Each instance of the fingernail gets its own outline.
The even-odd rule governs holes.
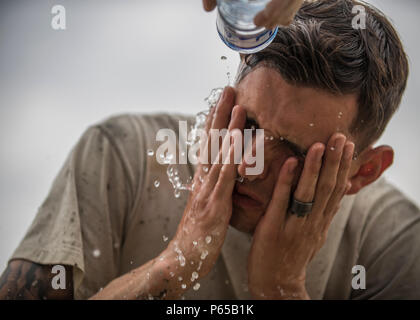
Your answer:
[[[220,99],[224,99],[225,95],[226,95],[227,87],[225,87],[220,98]]]
[[[321,160],[324,154],[325,150],[324,146],[322,146],[318,152],[317,158],[319,159],[317,160]]]
[[[345,154],[345,159],[347,160],[353,157],[354,150],[355,146],[353,142],[351,142],[346,145]]]
[[[297,166],[297,161],[295,161],[290,165],[289,166],[289,173],[292,174],[294,173]]]
[[[335,148],[336,150],[340,150],[343,148],[346,138],[344,136],[340,136],[336,139],[335,144]]]
[[[237,106],[235,105],[232,110],[231,118],[234,118],[236,116],[237,110]]]

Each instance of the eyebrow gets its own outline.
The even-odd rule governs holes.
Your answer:
[[[284,138],[280,140],[287,145],[293,152],[299,156],[306,157],[308,150],[291,141],[286,139],[287,138]],[[253,116],[249,115],[246,116],[246,121],[250,123],[254,124],[258,127],[260,127],[259,123],[257,121]]]

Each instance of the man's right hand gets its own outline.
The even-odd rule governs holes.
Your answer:
[[[229,149],[229,163],[221,163],[221,147],[219,154],[219,163],[213,164],[198,164],[194,178],[194,187],[190,194],[183,216],[174,237],[161,257],[171,260],[171,269],[176,275],[183,274],[188,269],[188,276],[194,271],[198,273],[200,278],[208,274],[218,258],[224,241],[232,211],[232,193],[234,188],[237,171],[234,161],[233,144]],[[227,86],[216,108],[212,108],[207,120],[206,131],[213,129],[219,130],[224,129],[242,131],[245,124],[246,111],[238,105],[233,108],[235,93],[233,88]],[[230,144],[230,138],[227,134],[224,143]],[[207,144],[210,150],[211,141],[208,133],[209,140]],[[188,284],[193,285],[188,279]]]
[[[237,170],[233,157],[233,150],[231,146],[229,154],[230,163],[206,164],[198,164],[194,178],[194,188],[191,192],[182,218],[175,235],[167,247],[160,255],[128,273],[112,281],[101,291],[91,298],[94,299],[176,299],[180,297],[201,278],[208,274],[217,260],[223,244],[232,212],[232,196]],[[207,119],[206,130],[228,128],[228,130],[238,129],[242,131],[245,124],[246,114],[244,108],[237,106],[233,107],[235,99],[235,92],[233,88],[227,86],[216,107],[212,109]],[[225,141],[230,142],[228,137]]]

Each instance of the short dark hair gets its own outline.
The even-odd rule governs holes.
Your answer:
[[[280,28],[272,44],[258,53],[243,55],[236,79],[237,84],[255,68],[262,65],[276,69],[289,84],[317,88],[336,94],[358,94],[358,112],[349,130],[357,140],[357,151],[361,151],[379,138],[399,105],[406,86],[409,70],[407,58],[397,32],[383,13],[371,5],[364,2],[352,0],[320,0],[304,2],[290,26]],[[355,15],[352,10],[355,5],[364,5],[366,14],[366,29],[353,29],[352,22]]]

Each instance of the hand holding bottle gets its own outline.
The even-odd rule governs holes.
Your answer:
[[[284,26],[288,25],[292,22],[295,15],[301,6],[304,0],[273,0],[269,2],[264,10],[257,14],[254,20],[255,25],[268,29],[272,29],[277,26]],[[203,0],[203,6],[206,11],[211,11],[215,8],[217,4],[217,0]]]

